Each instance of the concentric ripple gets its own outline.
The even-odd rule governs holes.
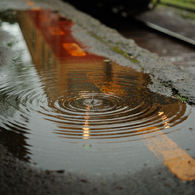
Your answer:
[[[57,86],[55,82],[51,84],[51,77],[48,77],[46,70],[41,72],[41,78],[48,78],[43,82],[37,78],[35,79],[36,72],[32,69],[31,75],[34,76],[29,78],[26,74],[26,70],[17,78],[17,82],[12,82],[11,79],[4,82],[1,86],[1,105],[8,107],[8,111],[1,115],[2,126],[10,128],[10,124],[18,129],[28,128],[28,121],[33,117],[38,113],[42,119],[41,125],[43,129],[45,121],[49,121],[53,126],[51,130],[56,134],[62,138],[80,140],[85,139],[112,140],[116,142],[138,140],[143,139],[142,134],[148,134],[148,136],[156,130],[163,130],[166,134],[174,130],[172,127],[180,123],[187,118],[186,111],[186,105],[181,103],[175,99],[165,97],[151,92],[146,88],[138,84],[137,78],[140,73],[131,72],[123,77],[124,71],[117,70],[117,82],[112,80],[108,82],[109,78],[105,73],[98,71],[93,74],[90,72],[85,72],[86,77],[82,76],[84,72],[73,72],[74,78],[77,78],[77,82],[70,83],[70,90],[64,89],[64,82],[59,82]],[[9,72],[10,76],[6,78],[11,78],[16,70],[12,68]],[[10,110],[15,113],[14,116],[9,116]],[[145,130],[146,127],[153,127],[148,129],[147,132]],[[25,81],[30,81],[30,85]],[[82,77],[82,83],[80,80]]]
[[[66,112],[71,112],[71,113],[83,116],[83,113],[88,112],[90,116],[91,115],[97,115],[101,114],[107,115],[109,111],[110,114],[118,109],[124,104],[123,99],[116,96],[111,95],[109,96],[106,95],[101,93],[94,93],[86,92],[76,96],[78,95],[76,95],[72,97],[65,97],[61,98],[55,102],[54,106],[61,111],[65,113]]]
[[[100,92],[94,93],[87,91],[77,94],[71,94],[71,96],[61,96],[55,101],[51,101],[48,106],[51,108],[52,112],[45,114],[49,117],[48,120],[51,120],[58,124],[58,128],[54,131],[62,137],[69,139],[115,139],[115,141],[142,139],[136,136],[143,134],[142,128],[145,134],[144,128],[149,127],[156,127],[156,131],[160,129],[169,132],[169,128],[185,120],[185,106],[176,102],[172,103],[168,100],[164,102],[165,105],[160,105],[152,100],[151,94],[146,91],[144,93],[140,92],[136,95],[119,96],[111,94],[104,94]],[[150,131],[149,129],[147,133],[153,133],[154,128]]]
[[[54,132],[63,138],[68,139],[114,139],[116,143],[124,140],[129,141],[143,138],[139,135],[146,134],[145,129],[147,127],[154,127],[146,131],[148,134],[160,129],[167,133],[173,131],[169,129],[187,118],[185,104],[181,104],[178,100],[158,95],[137,84],[137,80],[136,78],[138,73],[134,74],[132,79],[132,72],[125,78],[121,75],[125,73],[118,71],[118,82],[108,82],[108,79],[106,75],[100,71],[96,71],[91,77],[91,72],[86,72],[86,78],[82,80],[83,84],[80,84],[81,73],[76,72],[72,75],[78,79],[78,83],[73,83],[70,88],[74,90],[64,90],[60,92],[51,92],[49,97],[42,99],[40,96],[32,95],[33,101],[29,96],[27,99],[26,105],[37,101],[41,109],[36,110],[40,113],[46,116],[45,119],[53,122],[56,126]],[[87,84],[89,89],[92,85],[93,92],[89,91],[82,91]],[[60,82],[59,89],[65,84]],[[55,91],[55,88],[51,85],[50,87]],[[125,85],[130,81],[131,85]],[[132,85],[132,80],[134,79],[134,85]]]

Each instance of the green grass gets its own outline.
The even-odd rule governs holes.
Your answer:
[[[193,10],[195,10],[195,0],[160,0],[160,1],[162,4],[162,6],[164,2],[165,5],[168,4],[179,7],[186,9],[190,9],[189,8]],[[190,12],[186,10],[180,9],[175,9],[175,13],[183,18],[193,20],[195,20],[195,12]]]
[[[184,11],[181,10],[180,12],[178,11],[175,13],[177,14],[183,18],[193,20],[195,20],[195,13]]]
[[[185,97],[177,95],[177,97],[183,104],[187,98],[187,94]]]
[[[159,2],[164,3],[166,3],[171,4],[177,6],[179,6],[185,8],[195,9],[195,0],[162,0]]]

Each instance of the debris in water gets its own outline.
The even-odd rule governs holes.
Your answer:
[[[104,59],[103,61],[108,63],[109,62],[111,61],[108,59]]]
[[[92,147],[91,146],[90,144],[86,144],[82,146],[87,150],[88,150]]]

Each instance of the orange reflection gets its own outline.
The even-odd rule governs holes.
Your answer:
[[[27,1],[27,5],[32,6],[35,4],[33,1]]]
[[[86,56],[86,52],[85,54],[80,47],[75,43],[63,43],[63,47],[65,48],[67,52],[73,56]]]
[[[49,27],[49,31],[51,34],[51,35],[55,36],[64,35],[65,34],[60,28],[56,26],[51,26],[53,27]]]
[[[51,61],[50,57],[55,58],[56,63],[60,64],[66,62],[74,63],[75,59],[70,57],[81,57],[80,63],[82,59],[83,64],[89,63],[89,68],[94,61],[103,61],[103,57],[98,56],[84,52],[81,44],[77,42],[71,34],[71,27],[74,23],[72,21],[64,18],[54,12],[47,10],[43,10],[39,10],[23,11],[20,12],[19,23],[22,30],[30,51],[32,55],[34,61],[36,65],[47,64],[47,61]],[[103,67],[106,65],[102,63]]]
[[[89,72],[87,73],[87,77],[94,82],[94,83],[103,93],[107,94],[111,93],[121,95],[128,95],[124,89],[121,89],[121,86],[117,84],[116,83],[111,81],[107,81],[108,80],[106,74],[100,71],[96,71],[98,72]],[[106,81],[104,81],[105,79]]]
[[[31,10],[40,10],[42,8],[38,7],[32,7]]]

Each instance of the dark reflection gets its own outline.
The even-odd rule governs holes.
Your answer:
[[[107,81],[111,82],[112,74],[112,64],[109,62],[105,63],[108,64],[106,66],[106,70],[105,74],[106,74],[109,80]]]
[[[29,154],[31,154],[28,149],[28,145],[25,140],[26,140],[25,133],[17,132],[21,130],[16,129],[18,128],[8,127],[12,130],[10,131],[8,130],[0,127],[0,143],[4,145],[8,151],[14,155],[14,156],[23,161],[25,161],[29,162],[30,159]]]
[[[16,20],[15,16],[17,12],[12,10],[6,10],[8,11],[0,12],[0,17],[3,22],[7,22],[11,24],[13,24],[17,21]],[[1,26],[1,22],[0,24]]]
[[[28,124],[29,120],[27,116],[25,116],[21,113],[20,112],[20,117],[24,120],[23,124],[22,125],[21,121],[16,122],[13,117],[18,114],[17,113],[19,109],[19,102],[17,102],[17,97],[13,95],[10,99],[9,95],[9,91],[8,94],[1,94],[0,97],[1,102],[0,103],[0,113],[1,117],[0,124],[0,143],[4,145],[9,152],[10,152],[16,157],[21,160],[30,162],[29,161],[30,157],[28,156],[30,153],[28,147],[29,146],[26,142],[27,137],[25,136],[28,132],[29,131],[25,124],[24,123]]]

